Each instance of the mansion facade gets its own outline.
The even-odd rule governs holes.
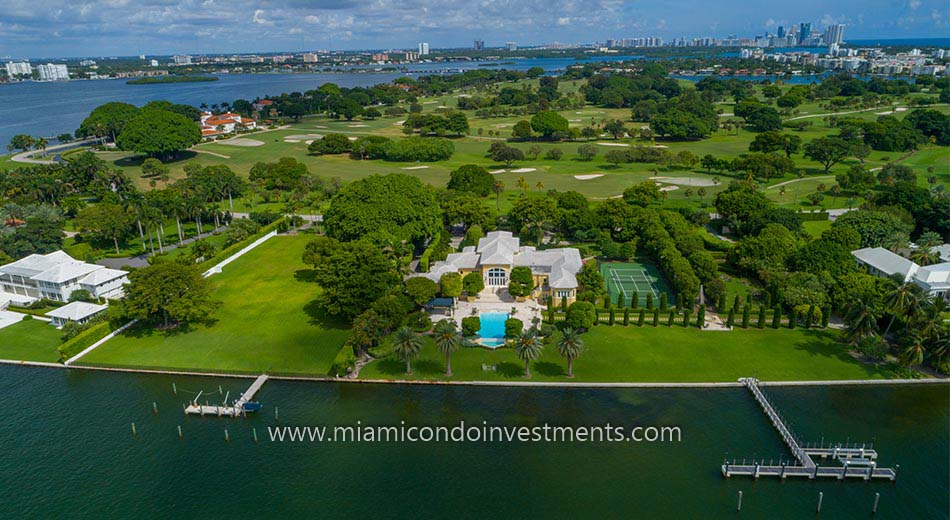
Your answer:
[[[123,285],[128,283],[127,272],[76,260],[63,251],[56,251],[45,255],[34,254],[0,267],[0,305],[7,303],[28,304],[41,299],[47,299],[62,302],[68,301],[73,291],[82,289],[88,291],[94,298],[120,298],[123,294]]]
[[[583,264],[579,251],[575,248],[563,248],[540,250],[530,246],[521,246],[519,238],[506,231],[492,231],[479,240],[477,246],[466,246],[461,252],[449,254],[444,261],[435,262],[424,276],[438,283],[443,275],[449,273],[457,273],[463,276],[472,272],[479,272],[483,278],[485,290],[495,292],[508,286],[510,274],[513,268],[522,266],[530,268],[534,279],[534,289],[531,295],[533,299],[553,298],[556,303],[566,299],[569,304],[576,300],[578,285],[576,276]]]

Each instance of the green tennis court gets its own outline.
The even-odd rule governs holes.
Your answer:
[[[600,265],[600,270],[603,277],[612,302],[617,303],[618,295],[622,295],[626,306],[630,305],[635,292],[639,298],[636,306],[642,307],[646,306],[647,295],[652,294],[654,305],[659,306],[660,293],[666,293],[669,305],[675,305],[674,296],[657,270],[653,265],[641,263],[605,263]]]

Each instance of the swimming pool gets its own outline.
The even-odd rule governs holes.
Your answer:
[[[483,313],[479,315],[480,321],[480,328],[477,333],[481,339],[479,343],[484,346],[491,347],[497,347],[505,344],[505,323],[509,315],[506,313]]]

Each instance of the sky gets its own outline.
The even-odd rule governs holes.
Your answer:
[[[475,39],[485,40],[487,47],[500,46],[509,40],[522,45],[549,43],[585,43],[625,37],[656,36],[665,38],[739,35],[747,38],[806,20],[819,28],[834,23],[846,24],[845,39],[950,37],[950,3],[946,0],[659,0],[642,1],[592,0],[71,0],[0,0],[0,57],[128,56],[142,54],[209,53],[410,48],[425,40],[431,48],[470,47]]]

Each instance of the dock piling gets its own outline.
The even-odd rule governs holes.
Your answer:
[[[879,502],[880,494],[881,493],[875,493],[875,497],[874,502],[872,509],[872,515],[875,515],[877,511]]]
[[[136,427],[134,422],[132,422],[131,425],[131,432],[133,436],[137,436],[137,432]]]
[[[175,383],[173,381],[172,385],[173,387],[173,391],[174,395],[177,395],[177,387]]]
[[[157,406],[156,402],[154,402],[152,403],[153,407],[153,414],[158,414]]]
[[[738,491],[738,502],[737,511],[741,511],[742,503],[743,493],[740,489],[740,491]]]
[[[177,426],[177,431],[179,439],[182,439],[183,437],[182,429],[180,425]]]
[[[224,430],[224,431],[226,443],[229,443],[230,441],[229,437],[229,433],[227,429]]]
[[[820,513],[821,511],[823,499],[823,492],[819,492],[819,496],[817,508],[817,513]]]

